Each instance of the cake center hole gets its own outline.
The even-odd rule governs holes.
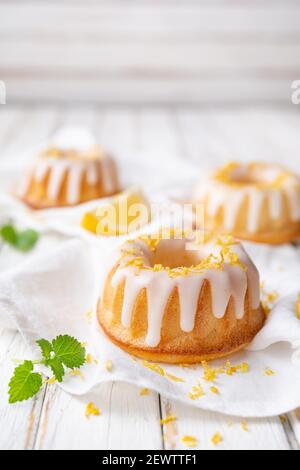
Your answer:
[[[255,168],[250,170],[246,167],[240,167],[234,170],[233,170],[230,176],[230,179],[233,183],[249,185],[256,184],[271,183],[277,179],[280,175],[278,169],[267,168],[255,169]]]
[[[190,267],[196,265],[200,263],[201,259],[199,251],[191,251],[186,249],[187,240],[161,240],[156,249],[154,253],[151,261],[152,267],[155,265],[161,265],[166,268],[167,267],[173,269],[181,267]]]

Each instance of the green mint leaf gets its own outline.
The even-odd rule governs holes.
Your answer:
[[[1,228],[0,232],[4,241],[10,244],[15,246],[17,242],[18,235],[16,229],[11,225],[6,225],[2,227]]]
[[[19,251],[26,252],[27,252],[33,249],[37,242],[39,238],[39,236],[37,232],[33,230],[30,229],[25,231],[18,233],[16,247]]]
[[[50,367],[55,377],[58,382],[62,382],[63,377],[65,374],[65,372],[62,361],[57,357],[55,355],[54,357],[46,361],[45,364],[46,366]]]
[[[35,231],[30,229],[20,232],[18,232],[14,226],[10,224],[0,227],[0,234],[3,240],[7,243],[14,247],[18,250],[22,252],[27,252],[34,248],[39,238],[39,234]]]
[[[19,401],[23,401],[28,399],[34,396],[41,389],[42,385],[42,378],[41,374],[32,372],[34,367],[32,361],[24,361],[24,363],[19,366],[15,369],[14,374],[10,381],[9,386],[9,403],[15,403]]]
[[[39,345],[42,352],[42,354],[45,359],[49,359],[52,351],[53,351],[52,344],[48,341],[44,339],[40,339],[35,342]]]
[[[71,369],[78,368],[85,363],[85,359],[86,353],[85,349],[79,342],[79,341],[72,337],[67,335],[59,336],[53,340],[52,344],[53,350],[55,354],[61,361],[65,366]]]

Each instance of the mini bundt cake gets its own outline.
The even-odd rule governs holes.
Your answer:
[[[300,178],[279,165],[264,163],[254,163],[246,164],[231,163],[212,174],[208,179],[201,181],[196,190],[195,203],[204,204],[205,216],[205,229],[223,233],[232,233],[235,237],[261,243],[279,244],[292,241],[300,236]]]
[[[17,190],[17,195],[29,206],[35,209],[42,209],[56,207],[72,206],[92,200],[116,194],[119,190],[119,186],[116,166],[112,158],[104,153],[100,148],[96,146],[85,152],[68,149],[63,149],[52,147],[43,151],[37,160],[29,170],[21,182]]]
[[[243,348],[249,344],[264,324],[265,318],[260,302],[260,287],[258,271],[240,244],[230,237],[215,237],[209,234],[204,244],[188,239],[164,239],[160,236],[144,236],[134,241],[126,242],[116,254],[116,262],[107,277],[102,298],[98,305],[98,319],[102,328],[111,341],[126,351],[140,358],[170,363],[195,363],[205,360],[210,360],[226,356]]]
[[[207,179],[199,184],[196,191],[195,203],[204,203],[205,219],[205,229],[223,233],[231,233],[238,238],[263,243],[278,244],[292,241],[300,237],[300,178],[279,165],[263,163],[254,163],[246,164],[230,163],[213,174]]]

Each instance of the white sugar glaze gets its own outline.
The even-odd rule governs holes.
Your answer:
[[[221,182],[212,177],[198,185],[196,192],[196,201],[206,201],[206,208],[207,212],[210,217],[215,217],[222,208],[224,212],[224,226],[225,230],[230,231],[234,230],[242,205],[247,198],[248,202],[248,210],[247,229],[252,233],[258,232],[260,216],[263,204],[267,199],[268,203],[270,217],[275,221],[280,218],[284,210],[284,198],[286,198],[289,204],[291,220],[295,222],[300,221],[300,181],[297,176],[289,175],[281,184],[280,188],[264,187],[264,188],[249,184],[241,185],[232,185]],[[269,168],[262,170],[262,174],[266,181],[270,182],[274,180],[282,174],[282,168],[275,165],[274,167]]]
[[[43,157],[38,160],[35,166],[28,171],[22,181],[19,188],[18,193],[21,197],[25,196],[33,179],[41,184],[49,174],[47,196],[54,201],[58,199],[62,185],[67,176],[67,202],[70,204],[75,204],[79,202],[82,183],[85,177],[89,185],[96,185],[101,182],[104,190],[108,194],[113,192],[118,189],[112,160],[107,155],[97,159],[79,159],[47,157]]]
[[[133,249],[134,253],[121,258],[121,263],[118,267],[112,279],[112,287],[116,288],[121,282],[125,281],[124,299],[122,309],[121,320],[124,327],[130,327],[134,305],[142,289],[146,289],[148,309],[148,328],[146,343],[153,348],[158,345],[160,341],[161,330],[164,312],[169,299],[174,289],[178,288],[180,307],[180,326],[183,332],[191,332],[194,328],[199,296],[205,280],[209,281],[211,288],[213,314],[217,318],[221,318],[225,315],[230,299],[234,299],[237,320],[244,317],[246,292],[249,292],[251,308],[255,309],[259,308],[260,302],[259,273],[240,244],[235,244],[232,249],[246,268],[246,271],[237,265],[224,264],[223,270],[208,268],[202,271],[174,277],[170,277],[167,271],[155,271],[151,269],[140,269],[126,264],[138,255],[142,260],[144,267],[151,267],[153,262],[153,253],[145,242],[137,241],[132,244],[125,245],[125,249]],[[205,259],[211,254],[219,256],[222,248],[212,243],[207,244],[197,247],[199,260]],[[160,242],[164,244],[164,250],[174,249],[174,243],[176,243],[176,252],[185,251],[187,240],[165,240]]]

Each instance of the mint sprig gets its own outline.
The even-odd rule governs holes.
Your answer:
[[[62,382],[64,376],[66,372],[66,368],[69,369],[79,368],[85,363],[86,351],[77,339],[67,335],[63,335],[56,338],[51,342],[45,339],[41,339],[35,342],[41,347],[42,359],[32,361],[26,360],[16,368],[9,384],[9,403],[14,403],[26,400],[37,394],[42,386],[42,374],[34,371],[34,365],[43,365],[51,369],[52,373],[58,382]]]
[[[32,250],[38,241],[39,235],[35,230],[30,229],[23,231],[18,231],[12,224],[8,224],[0,227],[0,235],[3,241],[7,243],[12,246],[19,251],[24,252],[24,253]]]
[[[14,374],[9,384],[9,403],[14,403],[18,401],[23,401],[28,399],[36,394],[40,389],[42,385],[42,378],[41,374],[33,372],[34,368],[32,361],[24,361],[24,363],[20,365],[15,369]]]

